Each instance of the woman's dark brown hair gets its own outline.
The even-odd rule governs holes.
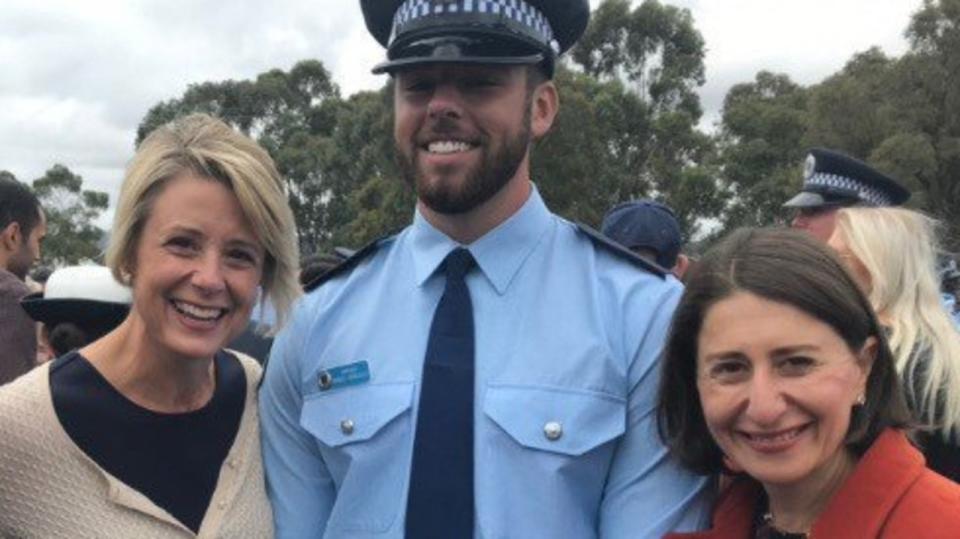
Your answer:
[[[892,356],[876,317],[867,299],[831,250],[805,233],[787,229],[740,229],[705,254],[691,274],[673,320],[665,349],[657,406],[658,430],[663,441],[683,465],[696,472],[707,475],[723,471],[722,453],[707,429],[697,387],[697,348],[700,331],[707,311],[719,301],[741,291],[794,307],[830,326],[854,352],[859,351],[870,336],[878,340],[877,354],[867,381],[866,403],[854,410],[846,440],[847,446],[860,456],[886,427],[906,427],[910,416],[899,386]]]

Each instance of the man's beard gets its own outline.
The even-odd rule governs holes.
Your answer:
[[[461,214],[471,211],[490,199],[502,189],[515,175],[528,150],[531,139],[531,126],[530,107],[526,106],[520,132],[516,136],[508,135],[504,138],[502,146],[496,149],[491,148],[486,137],[481,138],[481,156],[480,163],[465,172],[466,176],[460,186],[445,180],[430,182],[417,166],[416,159],[419,147],[415,142],[411,144],[409,154],[403,151],[399,142],[396,143],[395,154],[405,181],[414,187],[418,199],[435,212],[448,215]],[[434,128],[435,132],[441,133],[455,131],[451,120],[440,118]]]
[[[7,270],[24,282],[33,263],[33,257],[27,245],[23,244],[19,248],[17,252],[8,262]]]

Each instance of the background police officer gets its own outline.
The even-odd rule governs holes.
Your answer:
[[[804,166],[804,182],[801,191],[782,206],[798,210],[791,224],[795,228],[805,230],[825,243],[834,231],[837,210],[844,207],[861,206],[873,207],[900,206],[910,199],[910,192],[893,179],[877,171],[865,163],[834,150],[815,148],[809,151]]]
[[[659,537],[667,531],[693,529],[705,523],[704,480],[682,472],[667,456],[657,437],[652,411],[658,382],[658,354],[682,288],[674,278],[591,231],[550,214],[529,176],[530,141],[547,134],[559,109],[558,92],[551,79],[557,55],[571,46],[585,29],[589,13],[588,0],[363,0],[361,4],[369,30],[387,49],[388,60],[374,69],[395,77],[395,143],[406,180],[414,186],[418,201],[413,224],[395,236],[375,243],[312,283],[294,318],[275,342],[261,394],[264,459],[279,537]]]

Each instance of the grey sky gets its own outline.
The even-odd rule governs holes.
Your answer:
[[[332,73],[344,96],[381,85],[384,80],[368,73],[383,53],[366,32],[356,0],[219,0],[3,0],[0,4],[0,112],[0,168],[13,172],[21,181],[32,181],[57,162],[84,176],[86,187],[109,191],[113,204],[126,161],[131,157],[136,127],[151,105],[180,95],[191,82],[250,78],[270,68],[288,69],[301,59],[319,58]],[[895,56],[907,49],[903,34],[912,12],[919,8],[922,0],[669,0],[672,4],[689,8],[707,43],[707,83],[701,92],[708,126],[713,121],[730,85],[749,80],[761,69],[787,73],[796,81],[809,85],[838,70],[855,53],[876,45]]]

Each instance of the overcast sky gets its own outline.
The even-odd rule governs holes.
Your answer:
[[[301,59],[318,58],[330,70],[343,95],[380,87],[384,80],[368,72],[384,53],[365,30],[357,0],[341,0],[1,0],[0,13],[0,170],[7,169],[22,181],[32,181],[57,162],[84,176],[85,187],[109,191],[112,207],[126,162],[131,158],[136,128],[146,111],[158,101],[179,97],[191,82],[250,78],[271,68],[288,69]],[[709,124],[715,120],[725,92],[735,83],[749,81],[761,69],[783,72],[804,85],[816,82],[838,70],[854,53],[876,45],[891,55],[899,55],[908,47],[903,35],[911,14],[920,7],[922,0],[664,0],[690,9],[707,45],[707,82],[700,93]]]

